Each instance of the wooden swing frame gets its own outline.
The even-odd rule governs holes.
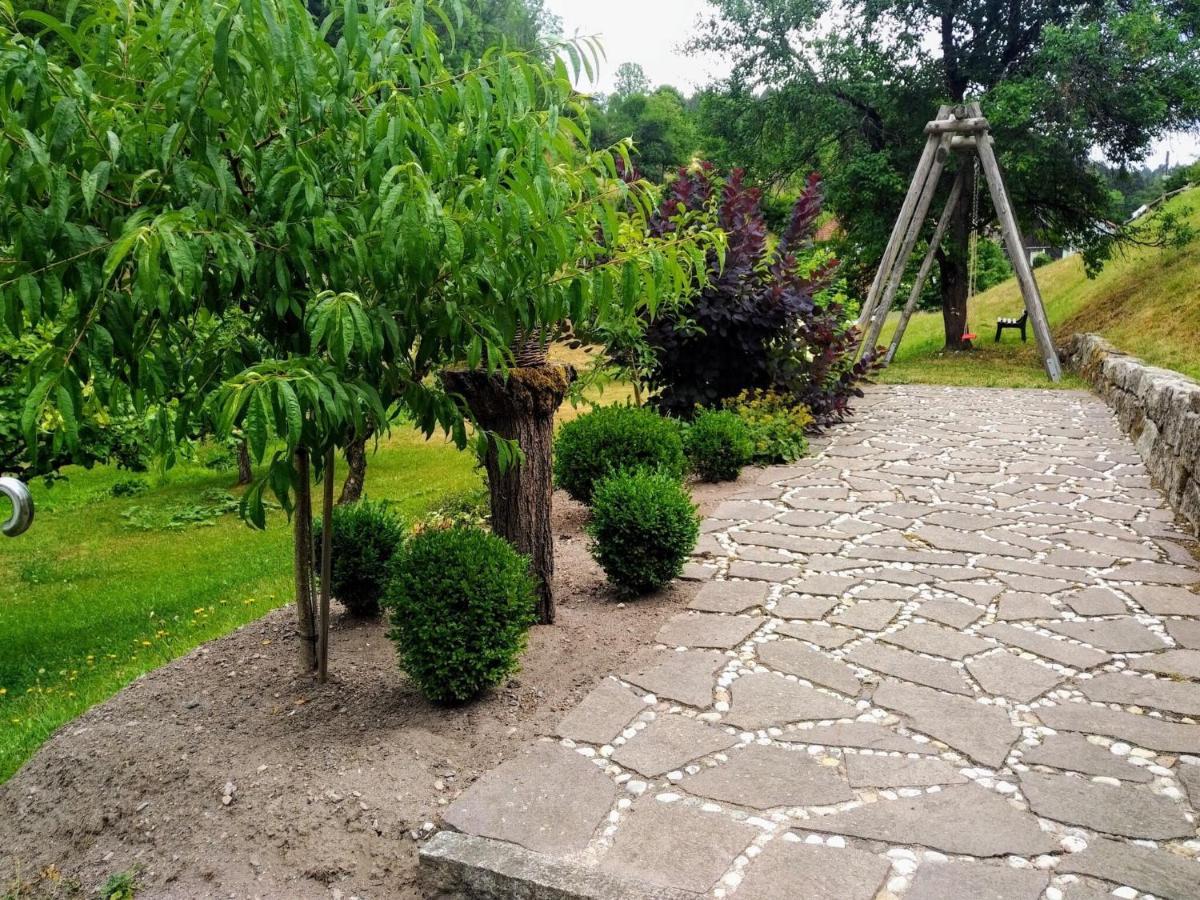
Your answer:
[[[989,125],[977,102],[957,107],[941,106],[935,119],[925,126],[926,144],[857,323],[864,336],[859,352],[865,352],[876,346],[924,224],[951,152],[976,153],[985,177],[1043,363],[1051,382],[1061,380],[1061,366],[1052,339],[1044,305],[1026,255],[1021,234],[995,154]],[[932,237],[883,362],[890,365],[908,325],[964,187],[964,170],[959,171]]]

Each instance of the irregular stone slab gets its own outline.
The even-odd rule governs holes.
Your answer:
[[[844,747],[934,755],[938,750],[929,743],[920,743],[878,724],[861,722],[854,722],[802,728],[786,732],[775,740],[783,742],[798,743],[828,747]]]
[[[823,537],[802,536],[786,533],[780,534],[756,529],[734,531],[729,534],[737,544],[781,549],[800,554],[827,553],[835,553],[840,550],[844,542],[841,540]]]
[[[1059,579],[1051,579],[1022,574],[999,573],[997,577],[1013,590],[1029,593],[1056,594],[1077,587],[1078,584]]]
[[[757,649],[758,658],[767,667],[802,678],[852,697],[856,697],[861,688],[861,684],[851,668],[842,662],[810,648],[801,642],[785,638],[760,644]]]
[[[1065,603],[1075,612],[1080,615],[1093,616],[1127,614],[1129,611],[1124,601],[1110,590],[1100,587],[1090,587],[1067,595],[1063,598]]]
[[[828,597],[803,597],[796,594],[790,594],[781,598],[770,613],[778,618],[793,619],[820,620],[840,603],[837,599]]]
[[[1012,725],[1007,714],[1003,709],[918,686],[887,681],[875,691],[873,698],[875,704],[901,713],[909,719],[913,729],[927,734],[985,765],[994,768],[1000,767],[1020,734],[1020,729]]]
[[[738,678],[731,686],[731,708],[724,718],[726,722],[747,730],[757,730],[801,721],[824,720],[855,717],[859,712],[854,705],[772,673],[756,673]]]
[[[1131,765],[1105,748],[1091,743],[1079,734],[1063,733],[1048,736],[1041,745],[1023,750],[1022,762],[1079,772],[1090,775],[1110,777],[1140,783],[1152,782],[1154,776],[1144,768]]]
[[[851,786],[858,788],[876,787],[881,788],[918,787],[966,783],[968,779],[950,764],[935,758],[911,759],[907,757],[897,757],[877,755],[847,754],[845,760],[848,780]]]
[[[913,623],[895,632],[879,636],[881,640],[918,652],[954,659],[959,659],[991,648],[993,645],[977,637],[928,623]]]
[[[1200,764],[1189,764],[1180,762],[1176,769],[1176,775],[1183,786],[1189,798],[1194,809],[1200,809]]]
[[[998,623],[982,628],[981,633],[1014,647],[1022,649],[1049,660],[1077,669],[1084,670],[1089,669],[1109,661],[1112,657],[1101,651],[1045,636],[1029,630],[1010,625]]]
[[[1145,582],[1156,584],[1179,585],[1194,585],[1200,583],[1200,574],[1195,569],[1155,562],[1139,561],[1120,567],[1107,577],[1115,580]]]
[[[1046,597],[1039,594],[1032,594],[1013,591],[1007,591],[999,597],[997,620],[1027,620],[1061,618],[1062,612]]]
[[[847,609],[829,619],[831,622],[868,631],[878,631],[886,627],[899,612],[901,604],[893,601],[877,600],[861,600],[855,599]]]
[[[890,600],[903,602],[912,599],[916,594],[916,590],[905,586],[886,583],[870,583],[856,593],[853,600]]]
[[[1073,621],[1047,624],[1048,629],[1102,649],[1115,652],[1133,652],[1165,649],[1167,645],[1159,636],[1131,618],[1109,620]]]
[[[921,572],[897,568],[879,568],[868,571],[864,576],[874,580],[909,586],[915,586],[924,585],[931,582],[930,577]]]
[[[975,602],[986,605],[990,603],[1006,589],[1003,585],[978,584],[974,583],[955,583],[957,584],[944,585],[943,589],[957,594]]]
[[[1141,838],[1163,840],[1192,837],[1196,830],[1183,814],[1183,806],[1169,799],[1150,792],[1150,788],[1130,785],[1107,785],[1068,775],[1044,775],[1039,772],[1021,772],[1021,789],[1034,812],[1046,818],[1128,838]]]
[[[1147,848],[1139,845],[1093,837],[1089,839],[1087,848],[1081,852],[1064,855],[1056,869],[1057,874],[1078,874],[1102,879],[1120,885],[1127,885],[1167,900],[1195,900],[1197,886],[1200,882],[1200,861],[1190,860],[1166,850]]]
[[[923,541],[938,549],[962,551],[968,553],[991,553],[1000,555],[1027,556],[1029,552],[971,532],[935,526],[924,526],[915,530],[915,534]]]
[[[1041,722],[1052,729],[1107,736],[1123,740],[1144,748],[1168,752],[1195,754],[1200,753],[1200,725],[1177,724],[1146,716],[1095,706],[1081,701],[1037,708],[1035,712]]]
[[[1077,686],[1087,699],[1095,701],[1143,707],[1192,716],[1200,715],[1200,685],[1181,683],[1131,674],[1113,673],[1099,673],[1094,678],[1080,680]]]
[[[1166,620],[1164,624],[1169,635],[1182,647],[1193,649],[1200,649],[1200,619],[1188,619],[1184,620]]]
[[[882,800],[840,813],[809,820],[808,825],[815,830],[902,845],[919,845],[947,853],[992,857],[1014,854],[1028,857],[1057,850],[1057,843],[1052,835],[1041,831],[1035,816],[1015,808],[997,794],[973,784],[948,786],[937,793],[893,800]]]
[[[665,651],[659,655],[658,661],[646,669],[622,676],[624,680],[660,697],[700,708],[706,708],[712,705],[717,671],[729,663],[730,658],[714,651]]]
[[[729,752],[727,761],[702,768],[698,774],[685,777],[680,786],[691,794],[727,803],[763,810],[779,807],[827,806],[851,800],[855,797],[846,781],[836,770],[821,764],[802,751],[752,744]]]
[[[957,566],[923,565],[920,570],[932,579],[932,583],[936,585],[957,582],[968,582],[978,577],[979,573],[973,569]]]
[[[671,646],[685,646],[699,648],[730,649],[743,643],[767,620],[760,616],[727,616],[693,613],[684,613],[673,618],[663,625],[655,638],[658,642]]]
[[[973,659],[966,664],[970,673],[988,693],[1020,702],[1028,702],[1045,693],[1063,681],[1063,676],[1054,670],[1018,656],[1006,650]]]
[[[646,704],[638,697],[611,678],[604,680],[583,699],[560,723],[557,730],[559,736],[585,743],[600,745],[606,744],[619,734],[632,719],[647,708]]]
[[[729,564],[729,577],[764,581],[776,583],[786,582],[801,575],[802,570],[796,566],[784,565],[767,565],[735,560]]]
[[[761,582],[731,581],[712,581],[702,587],[690,605],[689,609],[718,613],[735,614],[742,613],[765,604],[770,590],[769,585]]]
[[[1050,882],[1048,873],[1032,869],[1019,869],[1009,866],[957,861],[936,862],[926,861],[919,866],[911,886],[905,895],[906,900],[949,900],[953,898],[969,898],[973,900],[1037,900]]]
[[[918,609],[918,614],[923,617],[956,629],[962,629],[972,624],[985,614],[985,610],[968,603],[947,599],[935,598],[923,602]]]
[[[1200,651],[1176,649],[1127,660],[1129,667],[1136,670],[1156,673],[1184,679],[1200,680]]]
[[[842,597],[846,595],[851,588],[860,583],[861,579],[857,577],[822,573],[808,574],[796,583],[795,590],[800,593],[825,596]]]
[[[665,887],[707,893],[758,833],[758,829],[721,813],[707,812],[679,802],[663,803],[648,793],[635,802],[626,819],[619,826],[612,846],[599,863],[602,869]]]
[[[655,777],[680,768],[691,761],[732,746],[738,742],[736,736],[685,716],[661,713],[657,718],[635,736],[616,748],[611,758],[621,766],[632,769],[648,777]]]
[[[747,500],[728,500],[719,504],[712,514],[712,518],[739,521],[764,521],[770,519],[779,514],[780,511],[764,503],[758,503]]]
[[[857,638],[857,633],[840,626],[832,626],[824,623],[812,622],[784,622],[777,627],[776,633],[793,637],[815,644],[826,649],[835,649]]]
[[[556,743],[539,741],[525,752],[483,775],[444,811],[443,820],[454,829],[474,835],[507,841],[544,854],[563,855],[583,850],[615,801],[619,789],[598,767],[579,754]],[[562,789],[564,784],[572,785],[570,792]]]
[[[745,900],[795,900],[802,897],[806,900],[873,900],[890,870],[890,863],[886,858],[852,848],[835,848],[776,839],[755,859],[747,869],[737,892]]]
[[[845,658],[854,664],[907,681],[950,692],[970,696],[974,693],[961,673],[947,662],[926,658],[910,652],[891,648],[873,643],[866,643],[850,651]]]
[[[1122,588],[1147,612],[1153,615],[1177,615],[1200,616],[1200,595],[1181,587],[1173,587],[1157,585],[1127,585]]]
[[[781,516],[776,520],[782,523],[799,527],[815,527],[828,524],[837,517],[837,513],[808,510],[794,510]]]

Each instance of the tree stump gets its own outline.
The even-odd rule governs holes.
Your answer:
[[[448,391],[461,395],[482,427],[518,444],[524,455],[523,463],[501,470],[495,445],[489,446],[485,462],[488,478],[493,532],[508,540],[520,552],[529,556],[539,583],[538,618],[542,624],[553,624],[555,613],[553,593],[554,544],[551,523],[552,499],[552,454],[554,415],[576,373],[572,367],[552,365],[511,368],[505,376],[477,370],[451,370],[443,372],[443,383]]]

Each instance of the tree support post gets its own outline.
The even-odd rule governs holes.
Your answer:
[[[333,447],[326,451],[324,461],[322,518],[321,575],[319,605],[318,682],[325,683],[328,679],[328,673],[332,552],[333,527],[332,522],[334,483],[334,469],[335,459]]]
[[[553,586],[554,547],[551,523],[552,499],[552,451],[555,413],[576,373],[572,367],[547,364],[513,368],[504,374],[473,370],[448,370],[441,375],[447,391],[461,395],[481,426],[501,438],[518,443],[524,458],[519,463],[502,468],[495,443],[489,442],[485,463],[488,479],[493,532],[509,541],[520,552],[529,556],[539,583],[538,620],[544,624],[552,624],[555,617]]]
[[[297,474],[296,504],[293,513],[294,543],[294,575],[296,592],[297,632],[300,643],[300,664],[304,672],[312,672],[317,666],[317,641],[314,611],[311,482],[308,449],[301,447],[294,452],[294,464]]]

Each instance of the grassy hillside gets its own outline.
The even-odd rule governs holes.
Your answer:
[[[1200,377],[1200,239],[1181,249],[1133,248],[1111,260],[1096,279],[1087,279],[1080,257],[1068,258],[1034,270],[1056,340],[1078,330],[1102,333],[1119,348],[1155,364]],[[993,342],[997,317],[1018,317],[1024,307],[1015,281],[1011,279],[978,296],[969,312],[970,329],[979,335],[976,353],[943,354],[944,333],[940,311],[915,314],[893,364],[879,379],[891,383],[922,382],[1000,386],[1041,386],[1047,384],[1037,358],[1032,331],[1025,346],[1015,331],[1006,331],[999,346]],[[1165,207],[1185,217],[1200,232],[1200,188],[1195,188],[1169,200]],[[881,342],[890,343],[896,317],[893,313]],[[1066,386],[1079,386],[1075,379],[1065,379]]]

